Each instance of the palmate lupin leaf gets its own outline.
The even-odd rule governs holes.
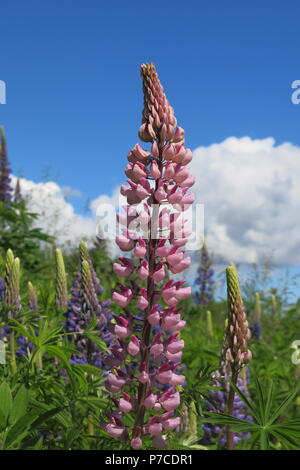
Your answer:
[[[273,383],[268,382],[263,386],[259,380],[255,377],[256,389],[253,395],[256,399],[250,400],[233,382],[231,385],[249,410],[254,422],[250,422],[236,418],[224,413],[208,412],[209,418],[205,418],[207,422],[222,425],[231,426],[233,431],[251,433],[252,437],[249,441],[249,445],[252,449],[258,447],[263,450],[272,448],[271,437],[275,438],[284,448],[291,449],[298,449],[300,445],[300,420],[281,421],[285,414],[285,410],[291,405],[298,391],[296,390],[288,394],[282,402],[278,405]]]

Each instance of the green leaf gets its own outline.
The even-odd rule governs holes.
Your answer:
[[[17,444],[19,442],[27,435],[29,427],[30,427],[31,423],[35,420],[37,416],[37,412],[31,412],[22,416],[10,429],[8,433],[4,442],[4,448],[6,449]]]
[[[11,391],[9,386],[4,380],[0,386],[0,409],[4,415],[4,419],[7,420],[8,417],[12,408],[13,401]]]
[[[14,423],[26,413],[26,409],[28,404],[29,396],[29,392],[23,384],[18,391],[15,397],[13,402],[13,406],[10,415],[10,420],[13,424]]]
[[[244,393],[233,383],[231,383],[231,385],[235,391],[239,396],[246,406],[250,411],[252,415],[252,416],[256,422],[262,424],[261,422],[262,420],[259,411],[256,407]]]
[[[289,405],[291,404],[295,397],[297,393],[297,390],[295,390],[295,391],[289,394],[282,402],[278,407],[272,414],[270,419],[268,421],[268,425],[269,425],[273,424],[276,420]]]

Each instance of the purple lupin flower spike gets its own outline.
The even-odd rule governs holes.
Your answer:
[[[0,147],[0,202],[6,203],[12,199],[11,174],[7,153],[6,139],[3,127],[0,127],[0,134],[1,138]]]
[[[191,288],[182,281],[167,280],[167,271],[177,274],[188,268],[191,262],[190,257],[185,257],[183,248],[190,232],[182,216],[184,211],[194,202],[194,195],[187,192],[195,181],[187,166],[192,158],[192,151],[184,147],[184,130],[177,125],[173,110],[169,104],[153,64],[143,64],[141,68],[144,96],[144,107],[139,135],[141,141],[151,143],[151,151],[147,151],[138,144],[128,153],[129,164],[125,168],[128,184],[121,187],[121,194],[127,198],[126,214],[118,214],[118,221],[125,229],[115,238],[119,248],[125,252],[133,251],[134,259],[122,257],[114,265],[114,270],[117,275],[126,279],[135,271],[140,281],[140,286],[132,282],[128,285],[121,283],[113,293],[113,301],[123,309],[124,313],[117,317],[114,332],[119,341],[111,349],[110,364],[115,367],[108,376],[106,387],[113,395],[119,409],[109,414],[109,421],[103,426],[107,433],[123,442],[129,438],[133,449],[141,448],[144,435],[153,436],[153,446],[165,448],[168,433],[179,426],[179,419],[171,418],[181,402],[177,386],[184,384],[185,377],[177,373],[181,366],[180,360],[184,344],[179,335],[186,323],[181,318],[177,303],[191,294]],[[121,398],[128,386],[134,395],[129,398],[134,424],[131,428],[124,425]],[[142,313],[135,317],[130,311],[130,305],[133,301]],[[140,225],[142,230],[133,230]]]
[[[209,391],[209,401],[205,401],[209,411],[221,413],[226,411],[229,395],[230,372],[223,367],[223,370],[215,372],[213,376],[213,386],[221,388],[221,390],[211,389]],[[216,424],[206,423],[203,427],[204,434],[202,438],[202,444],[207,445],[212,444],[216,438],[221,449],[226,447],[226,429],[222,426],[214,425]],[[236,418],[245,420],[251,422],[252,418],[248,409],[238,395],[235,394],[233,404],[232,415]],[[249,385],[249,369],[244,368],[237,380],[237,387],[249,398],[248,383]],[[236,444],[240,442],[242,438],[251,438],[249,434],[243,432],[241,433],[233,432],[233,444]]]
[[[81,270],[77,272],[71,288],[71,294],[66,315],[66,320],[64,324],[65,329],[70,333],[78,333],[71,336],[70,341],[72,337],[78,353],[72,355],[71,362],[79,364],[90,364],[105,370],[108,369],[104,361],[105,355],[95,343],[90,343],[84,335],[84,331],[89,324],[93,316],[96,316],[97,322],[95,329],[99,331],[99,337],[109,346],[114,336],[109,329],[112,316],[109,307],[111,301],[99,301],[97,293],[102,292],[103,289],[95,272],[87,251],[85,246],[82,242],[80,245],[81,261]]]

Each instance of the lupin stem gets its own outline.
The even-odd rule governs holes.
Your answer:
[[[235,391],[232,385],[230,385],[227,407],[228,414],[231,416],[233,415],[233,409],[234,403]],[[234,441],[233,443],[234,434],[230,425],[229,424],[226,428],[227,442],[227,450],[234,450]],[[232,382],[235,386],[237,382],[238,375],[237,373],[233,373],[232,378]]]
[[[10,359],[11,369],[13,374],[17,373],[17,367],[15,349],[15,334],[13,330],[10,334]]]
[[[152,277],[155,267],[155,254],[157,242],[157,236],[159,212],[159,203],[153,195],[153,210],[150,228],[150,237],[147,250],[147,255],[149,267],[149,275],[147,281],[147,292],[148,306],[145,314],[143,332],[141,342],[141,364],[145,364],[147,373],[149,369],[149,356],[151,333],[151,326],[146,317],[151,314],[150,313],[154,304],[155,290],[155,284]],[[143,425],[145,412],[145,408],[143,403],[148,391],[148,384],[140,383],[138,389],[138,406],[137,415],[134,428],[134,436],[136,436],[139,429]],[[163,142],[159,147],[159,168],[162,172],[162,154]],[[156,191],[158,187],[158,183],[156,180],[155,189]]]

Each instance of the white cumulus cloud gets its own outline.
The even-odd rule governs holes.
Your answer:
[[[191,168],[196,177],[196,183],[193,188],[198,203],[205,203],[205,229],[211,250],[229,260],[236,262],[257,262],[262,261],[263,256],[273,255],[273,261],[283,265],[300,264],[300,238],[299,234],[300,190],[299,180],[300,172],[300,148],[290,143],[276,145],[273,138],[260,139],[254,140],[249,137],[238,138],[230,137],[220,143],[204,147],[200,147],[195,150]]]
[[[58,245],[65,248],[79,244],[80,240],[84,239],[91,240],[95,238],[96,232],[96,224],[94,219],[90,217],[85,217],[75,213],[74,209],[71,203],[67,201],[67,197],[75,196],[75,193],[78,197],[80,193],[70,188],[60,187],[56,182],[51,182],[37,183],[20,177],[21,195],[26,200],[28,209],[32,212],[39,215],[38,219],[34,222],[35,227],[40,227],[43,231],[55,237]],[[16,183],[16,178],[12,177],[13,187]]]
[[[205,204],[205,231],[210,250],[227,262],[245,263],[260,262],[265,256],[272,255],[275,263],[285,265],[300,264],[300,233],[298,220],[300,211],[300,148],[290,143],[276,144],[273,138],[259,139],[230,137],[222,142],[196,148],[190,170],[196,175],[196,185],[192,188],[196,195],[196,202]],[[37,225],[56,237],[61,245],[77,245],[81,238],[94,239],[96,234],[96,215],[98,204],[110,204],[119,207],[119,188],[115,188],[111,195],[100,195],[90,203],[92,216],[76,214],[72,205],[66,198],[75,195],[80,196],[79,192],[70,188],[61,187],[55,182],[37,183],[21,178],[22,193],[26,198],[31,211],[39,214]]]

